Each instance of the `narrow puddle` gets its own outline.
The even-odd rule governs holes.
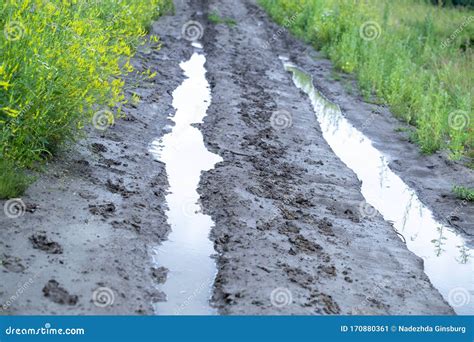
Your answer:
[[[167,216],[171,229],[168,239],[155,249],[154,262],[159,267],[165,267],[169,270],[167,280],[160,288],[166,295],[167,301],[156,304],[155,309],[156,313],[162,315],[211,315],[216,313],[209,303],[213,284],[217,269],[214,261],[211,257],[215,252],[209,235],[213,222],[210,216],[202,214],[197,189],[202,171],[210,170],[222,159],[205,148],[201,131],[192,124],[201,123],[210,104],[211,98],[210,88],[205,76],[206,71],[204,65],[206,60],[203,54],[194,53],[189,60],[180,64],[186,78],[173,92],[173,107],[177,110],[172,119],[175,124],[170,132],[152,143],[150,151],[157,159],[165,163],[170,188],[166,198],[168,207]]]
[[[287,71],[292,72],[295,85],[306,93],[310,98],[325,139],[335,153],[347,166],[353,170],[362,182],[362,193],[366,201],[380,212],[386,221],[391,222],[396,230],[406,242],[409,249],[424,260],[424,269],[432,283],[452,306],[458,314],[474,314],[474,293],[472,249],[467,246],[463,237],[450,228],[436,221],[431,211],[420,201],[415,192],[394,173],[390,170],[387,159],[381,152],[374,148],[370,140],[345,119],[339,107],[328,100],[314,88],[312,77],[304,72],[293,64],[281,58]]]

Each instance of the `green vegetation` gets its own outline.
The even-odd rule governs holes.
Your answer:
[[[15,197],[24,192],[32,180],[32,177],[28,177],[23,170],[17,169],[14,164],[1,160],[0,163],[0,193],[3,198],[10,198]]]
[[[287,27],[297,36],[312,44],[328,56],[339,70],[357,75],[359,85],[367,100],[374,95],[390,106],[395,115],[416,127],[414,140],[426,154],[441,149],[448,149],[453,159],[464,157],[474,158],[474,119],[472,111],[473,86],[474,82],[473,61],[474,11],[468,8],[432,6],[429,1],[415,0],[369,0],[365,1],[313,0],[259,0],[263,6],[277,22]]]
[[[461,186],[454,186],[453,189],[453,193],[460,199],[470,201],[474,201],[474,188],[468,188]]]
[[[25,188],[29,180],[21,170],[38,167],[44,159],[52,155],[64,143],[77,137],[80,130],[93,121],[102,125],[113,122],[113,110],[118,116],[121,106],[126,102],[123,90],[123,76],[135,71],[130,61],[137,47],[146,42],[146,28],[154,18],[171,8],[170,0],[112,0],[90,1],[4,0],[0,5],[0,126],[0,169],[0,198],[18,196]],[[154,77],[155,73],[149,70],[142,76]],[[158,38],[153,36],[149,39],[151,43],[158,43]]]
[[[233,19],[229,18],[225,18],[221,17],[218,13],[214,11],[208,15],[208,19],[211,23],[216,24],[225,24],[231,27],[236,25],[238,23]]]

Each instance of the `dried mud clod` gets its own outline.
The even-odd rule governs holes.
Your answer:
[[[49,239],[46,234],[45,232],[38,232],[34,234],[29,238],[29,239],[32,244],[34,249],[38,249],[50,254],[62,254],[63,250],[62,246],[58,243]]]
[[[57,281],[52,279],[48,281],[48,282],[44,287],[42,291],[45,297],[58,304],[66,305],[70,305],[72,306],[77,304],[78,300],[78,295],[70,295],[68,291],[59,285]]]

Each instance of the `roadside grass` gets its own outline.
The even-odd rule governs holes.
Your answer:
[[[221,17],[216,11],[212,12],[208,15],[208,19],[211,23],[216,24],[221,24],[221,23],[229,26],[230,27],[237,25],[237,21],[231,18]]]
[[[28,169],[37,169],[45,159],[50,157],[66,142],[73,141],[84,126],[92,124],[93,119],[104,121],[97,113],[121,114],[121,106],[126,103],[123,76],[135,71],[130,61],[137,47],[144,43],[158,44],[158,38],[153,36],[147,42],[146,35],[148,26],[153,19],[172,9],[171,0],[134,0],[68,1],[25,0],[5,0],[0,6],[0,156],[1,163],[0,186],[0,199],[21,195],[30,179],[23,170]],[[143,76],[153,78],[155,73],[149,69]]]
[[[469,188],[462,186],[454,186],[452,191],[456,196],[458,198],[463,200],[472,201],[470,202],[474,201],[474,188]]]
[[[0,193],[3,198],[10,198],[15,197],[24,192],[27,188],[30,183],[34,178],[27,176],[23,170],[20,170],[14,165],[3,160],[0,160]]]
[[[260,4],[267,10],[274,20],[327,55],[339,70],[348,73],[355,73],[362,92],[368,100],[374,95],[390,107],[395,116],[416,127],[413,139],[425,154],[447,148],[452,159],[467,159],[467,166],[474,157],[474,121],[472,105],[474,77],[473,66],[474,58],[472,42],[474,35],[474,13],[473,9],[434,6],[423,0],[401,0],[395,1],[383,0],[349,1],[327,0],[323,1],[305,0],[259,0]]]

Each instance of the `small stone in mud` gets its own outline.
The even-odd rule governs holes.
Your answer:
[[[318,252],[322,250],[324,248],[318,244],[314,242],[309,240],[303,236],[299,234],[294,237],[290,237],[289,239],[290,243],[294,244],[300,252],[307,253],[314,252]]]
[[[314,305],[317,307],[316,311],[317,313],[334,314],[340,314],[341,312],[339,305],[338,305],[331,296],[324,293],[316,292],[311,294],[311,298],[310,305]]]
[[[280,210],[284,218],[288,220],[295,220],[299,218],[300,214],[296,211],[291,211],[283,207],[281,207]]]
[[[324,235],[329,236],[335,236],[333,229],[332,230],[333,224],[325,217],[324,216],[323,220],[318,223],[318,227],[320,232]]]
[[[124,121],[133,122],[137,120],[136,117],[131,114],[127,114],[123,119]]]
[[[330,266],[323,265],[318,266],[318,270],[319,269],[329,276],[333,277],[336,276],[336,269],[334,265],[328,265]]]
[[[344,277],[344,280],[347,282],[352,283],[353,281],[349,276],[345,276],[347,277]]]
[[[88,166],[91,164],[86,160],[80,159],[82,160],[76,160],[75,162],[80,165],[84,166]]]
[[[151,274],[154,279],[160,284],[165,283],[166,279],[167,279],[168,269],[164,267],[160,267],[156,268],[151,268]]]
[[[45,286],[42,291],[45,297],[50,299],[52,301],[59,304],[76,305],[78,301],[78,296],[69,294],[68,291],[61,287],[57,281],[52,279],[48,281],[48,282]]]
[[[112,227],[116,229],[130,229],[130,227],[132,227],[134,231],[138,232],[141,230],[141,226],[139,224],[129,221],[131,220],[126,219],[125,220],[119,221],[117,221],[115,220],[111,222]]]
[[[39,207],[39,205],[32,203],[27,203],[26,206],[26,211],[30,213],[34,213]]]
[[[81,198],[90,200],[99,198],[97,197],[99,196],[92,193],[93,192],[86,191],[82,191],[78,193]]]
[[[104,218],[108,218],[113,216],[116,210],[115,204],[111,203],[104,203],[106,204],[98,205],[89,205],[89,210],[92,214],[96,215],[100,215],[104,217]]]
[[[122,195],[122,197],[127,198],[132,194],[135,194],[136,192],[129,190],[125,187],[123,183],[123,179],[119,179],[115,182],[110,179],[108,179],[106,185],[107,188],[110,192],[115,193]]]
[[[34,234],[29,238],[29,239],[33,246],[33,248],[38,249],[50,254],[62,254],[63,250],[60,244],[51,240],[46,236],[45,232],[38,232]]]
[[[306,163],[312,165],[319,165],[321,166],[325,164],[320,160],[316,161],[312,159],[308,158],[303,161]]]
[[[102,144],[98,143],[92,143],[91,146],[91,151],[95,153],[106,152],[109,150]]]

